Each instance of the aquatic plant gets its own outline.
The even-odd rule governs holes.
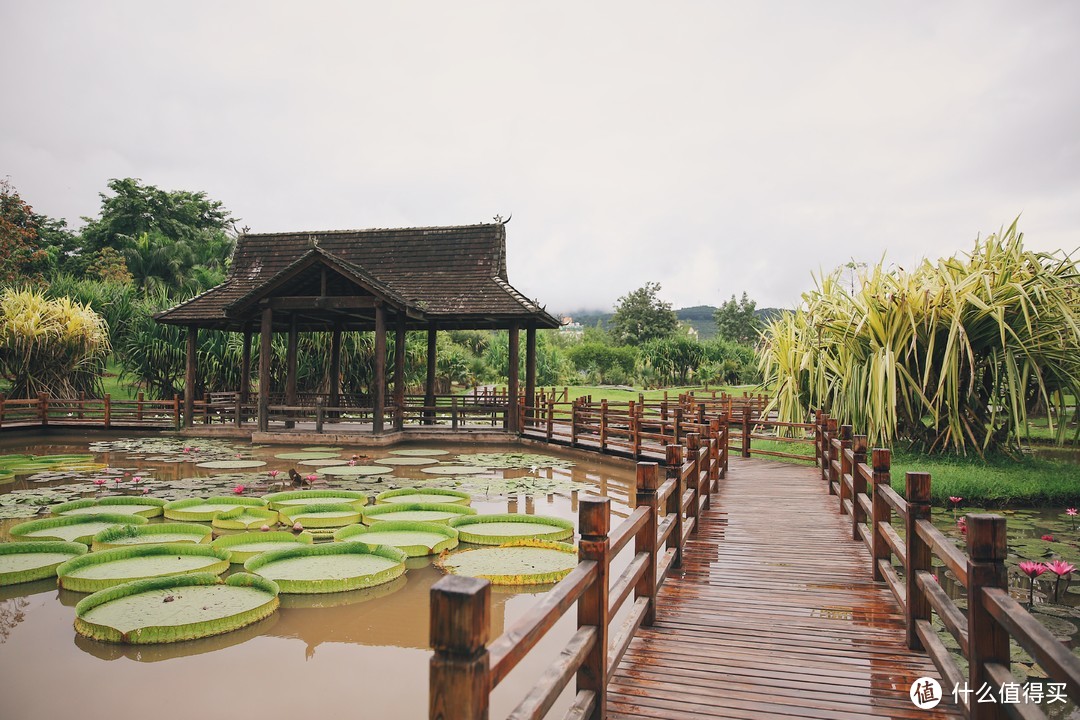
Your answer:
[[[1075,531],[1075,520],[1078,513],[1077,508],[1066,508],[1066,514],[1070,520],[1070,529]]]
[[[171,501],[164,506],[164,516],[169,519],[185,521],[204,522],[212,521],[218,513],[244,506],[249,507],[266,507],[266,502],[258,498],[217,496],[208,498],[193,498]]]
[[[91,544],[93,535],[106,528],[117,525],[142,525],[149,523],[147,519],[138,515],[101,513],[86,515],[67,515],[22,523],[10,528],[11,537],[18,540],[33,541],[61,540],[71,542],[79,542],[87,545]]]
[[[457,490],[438,488],[403,488],[384,491],[376,496],[376,504],[412,503],[469,505],[471,501],[471,494]]]
[[[563,543],[532,540],[521,540],[494,547],[480,548],[445,554],[436,561],[436,566],[449,573],[484,578],[496,585],[513,585],[544,584],[557,582],[567,575],[579,562],[574,546]]]
[[[362,511],[350,504],[342,503],[329,503],[304,505],[297,507],[287,507],[279,511],[283,524],[301,523],[304,528],[309,529],[342,527],[360,522],[362,517]]]
[[[420,557],[436,554],[455,548],[458,544],[458,532],[454,529],[442,524],[404,521],[392,522],[380,522],[372,527],[361,525],[353,525],[339,529],[334,534],[334,540],[340,542],[360,542],[372,549],[380,545],[388,545],[399,549],[409,557]]]
[[[1056,575],[1054,595],[1055,602],[1057,602],[1059,593],[1059,588],[1062,577],[1070,577],[1072,572],[1076,570],[1076,566],[1062,560],[1055,560],[1046,564],[1046,568],[1049,572],[1053,572]]]
[[[242,564],[252,557],[269,551],[287,548],[297,544],[313,544],[314,538],[310,533],[302,532],[298,534],[287,531],[271,532],[268,527],[267,531],[251,532],[245,532],[221,536],[211,541],[211,546],[230,552],[230,563],[235,564]]]
[[[1029,577],[1029,607],[1033,607],[1034,587],[1035,579],[1047,571],[1047,566],[1043,563],[1028,561],[1023,561],[1018,564],[1019,570]]]
[[[492,545],[501,545],[511,541],[528,539],[535,540],[558,541],[573,537],[574,527],[572,522],[559,518],[547,516],[512,514],[492,514],[456,518],[450,521],[450,526],[458,530],[461,541],[473,544]]]
[[[127,496],[110,497],[78,500],[59,504],[50,508],[53,515],[98,514],[102,512],[139,515],[148,518],[158,517],[162,515],[166,501],[155,498],[138,498]]]
[[[394,503],[364,508],[363,523],[368,526],[383,521],[401,521],[432,522],[446,524],[453,518],[463,515],[476,515],[476,510],[470,507],[448,504],[402,503]]]
[[[367,496],[364,492],[335,489],[306,489],[308,490],[286,491],[263,495],[261,499],[269,503],[270,507],[279,511],[303,505],[333,503],[348,503],[359,509],[365,506],[367,502]]]
[[[58,541],[48,542],[18,542],[0,543],[0,587],[43,579],[55,576],[57,567],[71,559],[86,554],[87,548],[86,544]]]
[[[280,520],[278,511],[261,507],[241,506],[230,510],[226,510],[215,515],[211,522],[212,527],[220,529],[235,530],[246,530],[256,526],[269,525],[276,525]]]
[[[405,573],[405,553],[395,548],[383,545],[371,549],[362,543],[341,542],[316,545],[305,545],[262,553],[244,562],[245,569],[273,580],[278,584],[282,593],[319,593],[340,592],[374,586],[391,581]]]
[[[61,588],[77,592],[94,592],[119,584],[141,579],[197,573],[221,574],[227,570],[229,565],[229,551],[202,544],[152,544],[115,548],[87,554],[68,561],[57,568],[58,584]]]
[[[212,537],[212,529],[203,525],[191,523],[155,523],[157,524],[113,526],[100,531],[93,536],[90,547],[95,552],[114,548],[153,544],[177,543],[205,544],[210,542]]]

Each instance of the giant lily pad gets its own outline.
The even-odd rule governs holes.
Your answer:
[[[331,453],[340,453],[343,449],[342,447],[328,446],[310,446],[301,448],[301,451],[306,452]]]
[[[427,522],[443,524],[448,524],[451,519],[464,515],[475,515],[477,511],[469,507],[447,504],[394,503],[365,508],[363,516],[363,523],[369,526],[379,522],[394,521]]]
[[[112,496],[110,497],[78,500],[64,503],[51,507],[52,514],[57,515],[99,514],[103,512],[110,513],[139,515],[148,518],[161,516],[166,501],[156,498],[128,496]]]
[[[277,511],[260,507],[245,507],[236,508],[219,513],[212,519],[211,523],[214,528],[233,530],[244,530],[252,528],[258,528],[264,525],[273,526],[279,522],[279,515]]]
[[[376,496],[376,504],[409,503],[470,505],[471,500],[471,494],[456,490],[437,488],[406,488],[394,490],[388,490]]]
[[[94,534],[91,549],[96,552],[102,550],[140,545],[174,543],[205,544],[211,542],[212,530],[206,526],[192,523],[159,523],[138,526],[128,525],[111,527]]]
[[[323,467],[316,470],[317,474],[323,475],[349,477],[350,476],[362,476],[386,474],[392,473],[393,468],[374,465],[341,465],[337,466]]]
[[[378,464],[393,466],[415,466],[432,465],[438,463],[437,459],[422,457],[406,457],[386,457],[378,459]]]
[[[405,572],[405,553],[392,547],[380,546],[372,550],[362,543],[329,543],[320,545],[306,545],[267,552],[250,559],[245,564],[245,569],[272,580],[278,584],[282,593],[318,593],[339,592],[374,586],[391,581]]]
[[[334,540],[341,542],[360,542],[372,549],[379,545],[386,545],[398,548],[409,557],[420,557],[439,553],[458,546],[458,532],[447,526],[434,523],[406,522],[382,522],[373,527],[357,525],[342,528],[334,533]]]
[[[0,470],[0,485],[8,484],[13,482],[16,480],[16,476],[13,472],[5,470]]]
[[[439,449],[417,448],[408,448],[404,449],[389,450],[390,454],[406,457],[428,457],[448,455],[450,451]]]
[[[143,644],[183,641],[225,633],[251,624],[272,614],[278,607],[278,588],[272,581],[245,573],[236,574],[223,581],[211,572],[184,576],[143,580],[120,585],[95,593],[77,603],[75,629],[82,635],[105,642]]]
[[[35,541],[44,540],[59,540],[71,542],[79,542],[88,545],[92,542],[92,537],[98,532],[106,528],[118,525],[143,525],[149,522],[146,518],[136,515],[102,513],[89,515],[71,515],[32,521],[16,525],[9,530],[12,538],[19,540]]]
[[[316,467],[326,467],[341,466],[343,461],[339,456],[334,458],[312,459],[297,461],[297,465]]]
[[[94,592],[119,584],[143,579],[197,573],[220,574],[229,568],[229,551],[200,544],[154,544],[110,549],[92,553],[72,559],[57,568],[58,584],[61,588],[77,592]]]
[[[164,516],[169,519],[185,521],[204,522],[212,521],[216,514],[240,507],[266,507],[265,501],[255,498],[236,496],[221,496],[206,498],[194,498],[171,501],[164,506]]]
[[[455,465],[441,465],[437,466],[420,468],[422,472],[429,474],[440,475],[469,475],[485,473],[489,469],[485,466]]]
[[[508,514],[493,514],[456,518],[450,521],[450,525],[458,530],[460,540],[467,543],[489,545],[501,545],[511,541],[527,539],[557,541],[572,537],[574,533],[573,523],[563,519],[547,516]]]
[[[305,529],[320,528],[337,528],[359,523],[362,517],[362,511],[349,504],[341,503],[329,503],[305,505],[285,508],[280,511],[283,523],[290,525],[299,522]]]
[[[544,584],[557,582],[567,575],[578,563],[577,552],[571,544],[531,540],[522,540],[495,547],[488,547],[462,551],[444,556],[435,562],[436,566],[449,573],[487,579],[494,585],[517,585]]]
[[[87,553],[87,548],[85,544],[57,541],[48,542],[17,542],[0,544],[0,586],[4,586],[33,581],[56,576],[56,568],[66,561]]]
[[[363,492],[333,489],[313,489],[311,490],[289,491],[274,493],[262,496],[262,499],[270,503],[271,508],[282,511],[306,505],[331,503],[338,504],[350,504],[359,509],[367,504],[367,495]]]
[[[216,460],[196,463],[196,467],[208,469],[246,469],[266,466],[266,461],[237,459],[235,460]]]
[[[222,536],[212,541],[211,546],[231,552],[230,562],[234,564],[242,564],[254,556],[270,551],[288,548],[298,544],[312,545],[314,539],[310,533],[304,532],[298,533],[279,531],[280,532],[270,531],[266,532],[246,532]]]
[[[493,453],[461,454],[457,456],[457,463],[468,464],[500,469],[517,468],[540,468],[555,467],[564,468],[573,466],[575,462],[557,456],[533,453],[515,452]]]
[[[274,458],[285,460],[307,460],[330,459],[339,457],[339,453],[335,452],[319,451],[301,451],[299,452],[291,452],[276,454]]]

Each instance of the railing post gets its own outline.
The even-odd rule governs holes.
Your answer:
[[[627,428],[628,434],[627,441],[630,447],[629,449],[631,454],[634,459],[638,458],[637,447],[635,437],[636,437],[635,422],[636,410],[635,401],[629,400],[627,407]]]
[[[38,393],[38,411],[40,416],[42,428],[48,426],[49,419],[48,416],[49,405],[48,400],[48,395],[45,393]]]
[[[725,414],[720,416],[720,423],[721,441],[720,445],[721,459],[720,479],[726,478],[729,464],[730,450],[730,429],[728,421],[729,416]]]
[[[603,720],[606,716],[609,619],[608,613],[610,546],[608,535],[610,530],[610,499],[588,496],[579,500],[579,561],[596,561],[596,577],[578,601],[578,627],[593,626],[597,632],[595,644],[585,657],[577,675],[577,691],[590,690],[596,694],[593,712],[589,716],[589,720]]]
[[[859,496],[867,494],[867,484],[866,479],[859,471],[859,466],[866,463],[867,455],[867,437],[863,435],[855,435],[852,440],[853,460],[851,468],[852,480],[852,534],[853,540],[861,540],[860,526],[866,522],[866,513],[859,500]]]
[[[669,497],[666,509],[667,515],[674,517],[674,528],[668,545],[675,548],[675,556],[673,562],[673,567],[678,568],[682,566],[684,526],[682,507],[685,484],[682,478],[682,447],[677,445],[666,445],[665,450],[666,473],[668,478],[676,481],[675,489]]]
[[[457,430],[459,422],[457,396],[451,396],[451,426],[452,430]]]
[[[77,414],[77,420],[84,420],[84,409],[86,397],[85,391],[80,391],[79,393],[77,407],[78,407]]]
[[[681,443],[682,406],[676,406],[673,411],[673,441],[676,445]]]
[[[236,427],[241,427],[243,423],[243,411],[242,396],[239,392],[235,394],[234,403],[234,410],[235,414],[234,421]]]
[[[837,451],[833,444],[833,440],[837,433],[837,421],[833,418],[828,418],[827,423],[827,432],[826,436],[828,445],[828,453],[825,468],[825,478],[827,482],[829,494],[834,494],[837,492],[834,488],[833,484],[836,480],[837,471],[832,464],[837,458]]]
[[[570,433],[570,446],[575,448],[577,441],[577,411],[579,406],[577,401],[575,401],[571,404]]]
[[[751,455],[751,420],[749,408],[744,405],[742,419],[742,445],[741,456],[748,459]]]
[[[709,445],[710,453],[710,492],[718,491],[719,487],[718,482],[722,474],[720,462],[720,420],[717,418],[712,418],[709,422],[709,431],[710,441]]]
[[[635,589],[635,598],[648,598],[649,603],[643,619],[643,625],[650,626],[654,624],[656,616],[657,554],[658,507],[657,490],[660,484],[657,462],[638,462],[637,466],[636,481],[636,506],[651,508],[646,521],[635,537],[635,553],[646,553],[648,558],[645,570]]]
[[[643,403],[639,403],[636,407],[632,417],[633,439],[633,454],[635,459],[641,456],[641,425],[644,410]]]
[[[607,434],[607,425],[608,403],[607,399],[603,399],[601,402],[600,419],[600,428],[599,432],[600,442],[600,448],[601,452],[606,452]]]
[[[137,418],[136,416],[137,421],[141,423],[143,419],[143,413],[144,393],[140,391],[137,395],[137,401],[136,408]]]
[[[968,653],[969,665],[968,688],[977,691],[985,684],[995,685],[985,670],[986,663],[1000,664],[1007,668],[1010,664],[1009,633],[989,614],[982,601],[984,588],[1008,588],[1007,572],[1004,562],[1007,555],[1007,542],[1006,521],[1004,517],[988,514],[968,514],[967,519],[967,576],[968,625],[969,643]],[[1007,717],[998,703],[978,703],[972,698],[969,717],[975,720],[987,720]]]
[[[701,436],[697,433],[687,433],[686,438],[686,447],[693,465],[693,470],[690,481],[695,490],[701,510],[708,510],[710,505],[709,491],[707,482],[703,485],[701,478],[702,473],[700,448],[701,446]]]
[[[847,457],[846,451],[852,447],[853,429],[851,425],[845,425],[840,428],[840,433],[841,445],[839,451],[838,493],[839,499],[839,508],[841,515],[848,513],[844,503],[846,499],[854,502],[854,498],[849,497],[845,477],[851,474],[851,463]]]
[[[430,661],[429,720],[487,720],[489,712],[490,676],[490,658],[486,647],[490,629],[490,582],[476,578],[448,575],[434,584],[430,592],[430,640],[434,653]]]
[[[891,508],[879,490],[884,487],[889,487],[891,483],[891,453],[890,449],[876,448],[872,452],[873,475],[872,480],[873,487],[872,502],[872,521],[871,530],[872,534],[871,551],[873,577],[875,581],[883,581],[884,577],[879,567],[879,560],[888,560],[892,554],[881,530],[882,526],[891,525]]]
[[[104,428],[111,428],[111,399],[110,394],[105,394],[103,399],[104,401]]]
[[[4,418],[5,402],[5,396],[2,394],[0,394],[0,427],[2,427]]]
[[[554,399],[549,397],[547,404],[546,440],[550,443],[553,436],[554,412]]]
[[[324,432],[325,408],[325,400],[321,395],[315,399],[316,423],[316,432],[320,434]]]
[[[174,429],[179,430],[182,425],[182,421],[180,399],[180,394],[174,394],[173,403]]]
[[[907,641],[910,650],[924,650],[916,631],[916,620],[931,620],[931,608],[928,598],[917,586],[917,576],[920,571],[931,571],[932,554],[930,546],[917,533],[917,524],[919,520],[930,518],[930,495],[931,477],[929,473],[919,472],[908,472],[905,477],[906,483],[907,515],[905,528],[907,564],[905,568],[906,598],[905,608]]]
[[[820,468],[823,464],[822,461],[824,444],[823,443],[824,413],[821,409],[815,411],[814,421],[815,451],[815,462]]]

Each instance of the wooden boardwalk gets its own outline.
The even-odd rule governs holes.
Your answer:
[[[921,675],[942,680],[926,655],[906,649],[903,616],[886,586],[872,581],[870,558],[863,544],[852,540],[850,517],[839,515],[837,497],[829,495],[816,467],[731,457],[731,470],[704,516],[699,532],[688,541],[682,572],[674,571],[659,592],[657,623],[638,632],[609,687],[608,709],[610,718],[790,718],[849,719],[869,717],[915,718],[960,717],[949,693],[935,710],[919,710],[909,699],[910,684]]]

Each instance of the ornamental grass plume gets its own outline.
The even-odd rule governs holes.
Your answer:
[[[1029,608],[1033,607],[1034,582],[1036,578],[1048,570],[1048,567],[1042,563],[1030,561],[1021,561],[1018,566],[1021,571],[1029,577]]]
[[[1059,592],[1059,588],[1062,577],[1068,578],[1076,568],[1074,565],[1062,560],[1054,560],[1046,565],[1047,570],[1056,574],[1055,585],[1054,599],[1057,603]]]

